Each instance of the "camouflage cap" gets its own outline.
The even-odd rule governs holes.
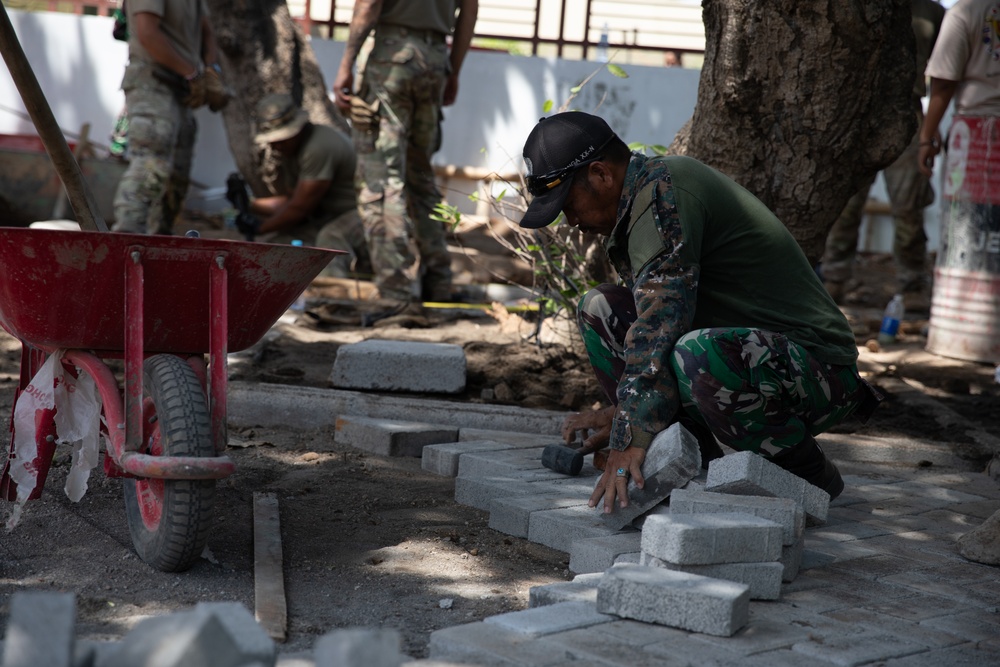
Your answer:
[[[289,139],[297,135],[309,121],[308,113],[297,105],[290,95],[282,93],[267,94],[257,105],[255,114],[256,126],[255,142],[263,144],[279,142]]]

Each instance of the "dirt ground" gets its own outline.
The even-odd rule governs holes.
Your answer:
[[[236,600],[254,609],[252,501],[254,491],[276,492],[280,504],[289,636],[281,652],[307,651],[324,632],[346,626],[386,626],[401,630],[407,654],[423,658],[431,631],[526,607],[529,587],[570,578],[566,554],[489,530],[486,513],[454,503],[454,481],[422,472],[419,460],[376,457],[337,443],[332,430],[294,431],[253,427],[230,431],[230,451],[238,472],[218,485],[213,526],[206,555],[189,572],[168,575],[149,568],[135,556],[126,524],[120,483],[95,470],[83,501],[73,504],[62,493],[69,453],[60,449],[43,498],[28,505],[21,525],[0,539],[0,623],[5,623],[10,594],[25,589],[72,591],[77,594],[79,638],[118,639],[143,616],[182,610],[199,601]],[[479,310],[430,311],[421,316],[398,316],[364,328],[350,323],[357,313],[334,284],[309,288],[310,313],[276,326],[274,333],[231,365],[232,380],[326,387],[338,346],[371,337],[456,343],[464,347],[468,363],[468,390],[452,400],[519,405],[557,410],[580,410],[600,404],[601,399],[579,347],[524,340],[536,329],[530,317],[491,315]],[[926,316],[915,312],[905,320],[901,342],[884,350],[862,353],[861,368],[888,396],[864,433],[919,436],[965,452],[978,466],[987,464],[981,448],[962,448],[963,438],[923,411],[895,399],[885,380],[903,380],[1000,438],[1000,385],[993,383],[993,366],[950,361],[922,352]],[[887,256],[862,257],[871,295],[846,308],[861,346],[875,335],[892,268]],[[0,411],[9,411],[17,381],[19,348],[16,340],[0,333]],[[847,434],[859,427],[846,423],[839,430]],[[9,504],[0,502],[3,516]]]

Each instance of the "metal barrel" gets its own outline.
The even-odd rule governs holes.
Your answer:
[[[950,131],[942,181],[941,246],[935,267],[927,346],[928,351],[942,356],[971,361],[994,363],[1000,362],[1000,118],[955,116]]]

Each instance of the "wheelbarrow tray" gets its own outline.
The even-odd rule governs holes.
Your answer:
[[[228,352],[243,350],[256,343],[339,251],[261,243],[197,238],[75,231],[0,228],[0,263],[4,275],[0,285],[0,325],[15,337],[41,349],[71,348],[114,351],[125,350],[126,265],[136,250],[142,252],[144,347],[146,353],[200,354],[209,350],[210,309],[210,270],[222,257],[227,273],[228,317]]]

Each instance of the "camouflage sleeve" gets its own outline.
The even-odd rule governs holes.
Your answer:
[[[637,276],[632,290],[636,305],[637,319],[628,332],[625,342],[625,369],[618,386],[618,407],[613,424],[610,443],[612,448],[621,450],[631,445],[646,448],[654,436],[672,422],[679,407],[678,388],[669,360],[677,340],[691,328],[695,308],[698,266],[683,266],[680,259],[682,246],[681,229],[672,197],[664,196],[663,191],[669,192],[669,186],[660,185],[654,213],[663,238],[664,250],[644,267]]]

